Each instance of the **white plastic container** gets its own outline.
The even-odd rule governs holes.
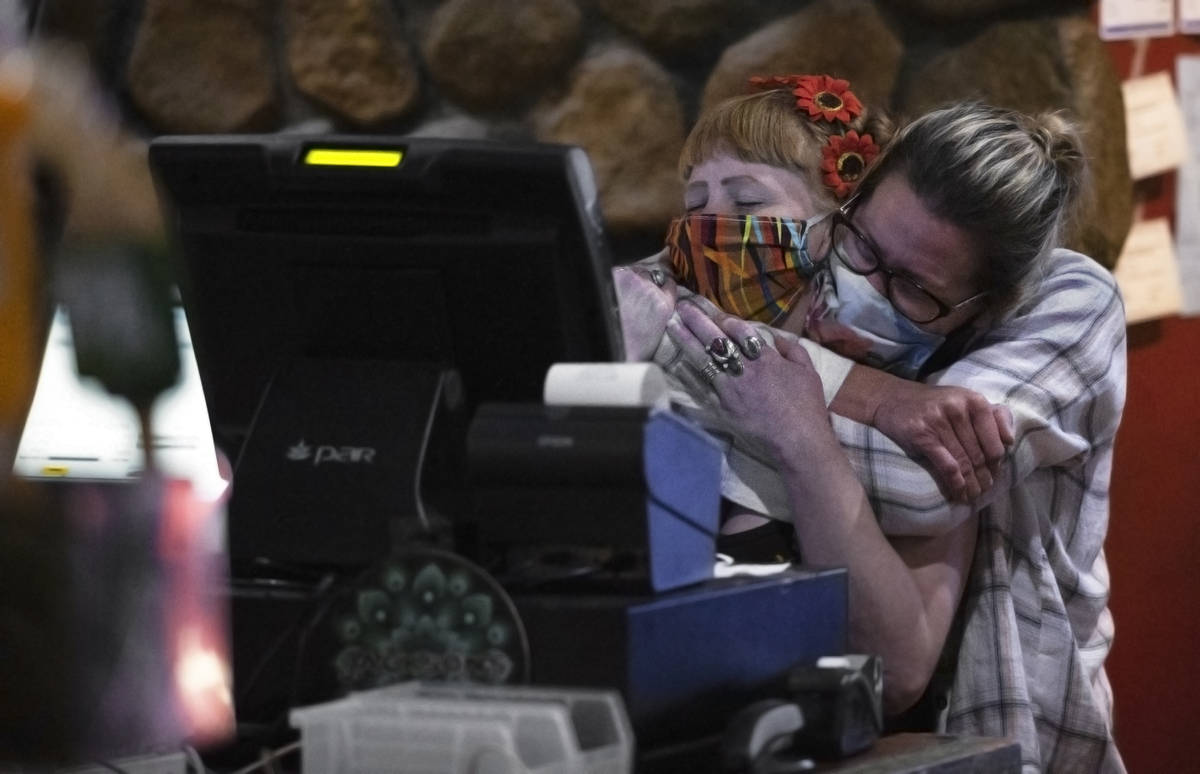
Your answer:
[[[300,730],[303,774],[391,774],[397,772],[476,774],[622,774],[633,770],[633,734],[619,693],[605,690],[481,686],[468,684],[411,682],[350,695],[346,699],[292,710],[290,723]]]

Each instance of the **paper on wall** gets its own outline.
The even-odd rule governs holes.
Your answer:
[[[1185,34],[1200,34],[1200,0],[1179,0],[1179,32]]]
[[[1175,215],[1176,237],[1176,254],[1182,289],[1182,313],[1186,315],[1200,315],[1200,153],[1196,149],[1200,148],[1200,56],[1178,56],[1176,62],[1176,81],[1187,132],[1188,145],[1191,151],[1176,177]]]
[[[1169,226],[1165,217],[1135,223],[1129,233],[1113,273],[1124,299],[1127,324],[1131,324],[1178,313],[1181,306],[1181,290]]]
[[[1147,37],[1163,37],[1173,35],[1175,30],[1174,19],[1174,0],[1101,0],[1099,12],[1100,24],[1100,35],[1102,40],[1114,40]]]
[[[1168,73],[1160,72],[1124,81],[1122,87],[1126,124],[1126,142],[1131,176],[1135,181],[1171,170],[1186,162],[1188,153],[1186,135],[1182,112]]]

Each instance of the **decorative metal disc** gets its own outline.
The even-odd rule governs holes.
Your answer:
[[[332,606],[328,620],[337,644],[332,665],[343,691],[363,690],[413,679],[475,682],[489,684],[521,683],[529,680],[529,647],[526,633],[510,598],[491,576],[472,562],[447,551],[424,547],[401,550],[367,570]]]

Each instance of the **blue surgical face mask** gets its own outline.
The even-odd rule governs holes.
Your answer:
[[[854,341],[843,353],[863,363],[905,378],[915,378],[925,362],[944,342],[945,336],[925,331],[895,309],[885,296],[874,287],[866,276],[856,274],[835,259],[828,261],[832,276],[832,292],[825,298],[823,328],[843,327]]]

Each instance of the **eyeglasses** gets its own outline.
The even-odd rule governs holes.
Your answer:
[[[983,291],[955,304],[948,304],[939,299],[914,280],[887,267],[881,260],[870,239],[859,230],[850,220],[850,213],[857,200],[855,196],[832,214],[832,239],[833,249],[841,262],[851,271],[864,277],[879,272],[883,274],[884,293],[891,304],[913,323],[926,324],[946,316],[954,311],[987,295],[989,291]]]

